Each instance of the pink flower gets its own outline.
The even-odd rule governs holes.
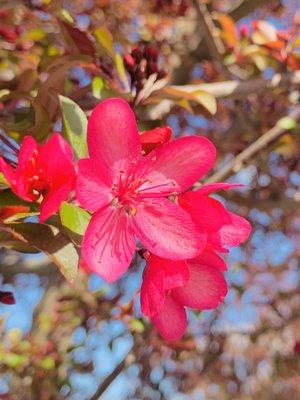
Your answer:
[[[89,268],[110,282],[114,281],[128,268],[135,249],[135,237],[139,239],[146,248],[154,254],[176,260],[192,258],[205,246],[204,235],[197,232],[189,214],[180,207],[169,200],[167,196],[180,193],[186,190],[212,167],[216,153],[213,144],[205,137],[185,137],[166,143],[143,158],[141,143],[134,114],[127,103],[120,99],[109,99],[102,102],[93,110],[88,123],[88,143],[90,158],[79,161],[76,197],[82,206],[94,214],[84,236],[82,246],[82,255]]]
[[[251,232],[251,225],[247,220],[234,213],[228,211],[221,202],[208,196],[212,193],[221,190],[228,190],[232,188],[242,186],[238,184],[218,183],[204,185],[196,191],[188,191],[179,197],[179,203],[191,216],[197,228],[198,232],[206,233],[207,241],[207,245],[217,251],[222,252],[228,252],[225,246],[237,246],[247,240]]]
[[[40,212],[40,221],[44,221],[50,216],[57,212],[62,202],[68,199],[70,191],[74,189],[76,176],[74,167],[72,162],[73,158],[71,147],[58,133],[54,133],[44,145],[39,145],[32,136],[25,136],[19,152],[18,160],[18,164],[15,169],[0,157],[0,170],[4,175],[10,186],[13,192],[26,201],[33,202],[41,199]]]
[[[187,325],[185,307],[190,307],[199,310],[213,309],[221,303],[227,292],[227,286],[222,273],[227,269],[224,260],[218,256],[217,252],[225,252],[229,251],[223,246],[236,246],[247,240],[251,230],[251,225],[247,220],[229,211],[216,199],[209,197],[211,193],[222,189],[226,190],[239,185],[225,183],[205,184],[196,192],[188,191],[179,196],[179,203],[191,216],[198,230],[206,239],[206,247],[192,260],[182,261],[172,261],[151,255],[147,262],[143,277],[141,292],[141,304],[143,314],[149,317],[156,326],[165,340],[177,340],[183,335]]]
[[[149,317],[156,326],[164,339],[169,340],[177,340],[181,338],[184,333],[187,326],[187,318],[185,308],[188,307],[199,310],[208,310],[217,307],[223,300],[227,292],[227,285],[222,273],[224,269],[224,264],[223,260],[212,260],[210,256],[205,262],[201,259],[196,258],[188,261],[174,261],[161,258],[152,254],[149,258],[143,276],[143,281],[141,289],[141,305],[143,314]]]

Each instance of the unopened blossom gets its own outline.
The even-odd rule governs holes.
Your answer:
[[[76,176],[73,164],[73,154],[70,146],[60,134],[54,133],[45,144],[39,145],[32,136],[25,136],[18,155],[18,163],[16,167],[12,166],[0,156],[0,170],[4,175],[12,191],[22,199],[29,202],[40,201],[40,221],[44,221],[50,216],[57,212],[62,202],[68,199],[70,191],[74,189]]]
[[[162,127],[158,127],[154,129],[142,132],[140,136],[141,143],[142,147],[142,151],[146,154],[151,153],[149,152],[169,141],[170,141],[172,134],[172,129],[168,126],[164,126]]]
[[[204,235],[197,231],[196,227],[189,214],[181,207],[170,200],[167,196],[180,194],[190,187],[211,168],[215,160],[215,148],[209,140],[203,137],[185,137],[164,144],[143,157],[141,142],[134,114],[128,104],[123,99],[109,99],[100,103],[93,111],[89,119],[87,137],[90,158],[79,161],[76,191],[76,198],[82,206],[93,214],[82,243],[82,256],[88,268],[110,282],[114,281],[128,268],[135,250],[135,238],[139,239],[143,246],[156,255],[176,260],[193,258],[205,245]]]

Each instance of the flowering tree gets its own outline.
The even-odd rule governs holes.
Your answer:
[[[299,15],[292,1],[283,7],[280,2],[174,1],[50,1],[9,2],[0,8],[1,25],[0,102],[0,232],[2,285],[0,299],[4,312],[0,348],[3,396],[10,399],[54,399],[169,398],[184,394],[190,398],[247,398],[255,394],[267,399],[282,396],[288,389],[295,398],[299,395],[296,360],[299,349],[297,326],[299,314],[299,277],[296,264],[298,231],[296,213],[299,200],[299,139],[297,135],[299,117]],[[17,308],[30,302],[34,305],[27,313],[34,321],[21,331],[13,320]],[[37,287],[44,293],[37,300],[30,299]],[[34,276],[36,280],[31,294],[25,288]],[[231,252],[231,248],[244,243],[244,247]]]

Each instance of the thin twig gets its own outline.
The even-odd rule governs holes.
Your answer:
[[[275,126],[260,137],[226,165],[219,171],[218,171],[209,178],[205,183],[210,183],[222,180],[228,177],[233,172],[238,172],[242,167],[244,163],[276,139],[286,131],[278,121]],[[300,120],[300,106],[296,106],[289,114],[288,117],[296,121]],[[200,187],[202,184],[197,184],[193,187]]]

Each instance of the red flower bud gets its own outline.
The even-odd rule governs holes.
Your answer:
[[[158,55],[158,50],[155,46],[151,45],[147,45],[145,48],[144,53],[147,60],[150,60],[157,61]]]
[[[241,37],[245,37],[244,38],[249,36],[249,29],[247,25],[241,25],[239,30],[240,32]]]
[[[15,304],[15,300],[12,292],[4,291],[0,291],[0,302],[7,305],[11,305]]]
[[[136,62],[132,56],[131,54],[126,54],[124,57],[124,62],[127,68],[131,70],[135,68],[136,64]]]
[[[143,52],[140,48],[136,47],[137,48],[132,49],[131,54],[133,58],[137,61],[141,61],[143,57]]]
[[[147,154],[155,148],[160,146],[169,141],[172,135],[172,130],[169,126],[165,126],[163,127],[159,127],[152,130],[150,130],[143,132],[140,136],[143,151]]]

